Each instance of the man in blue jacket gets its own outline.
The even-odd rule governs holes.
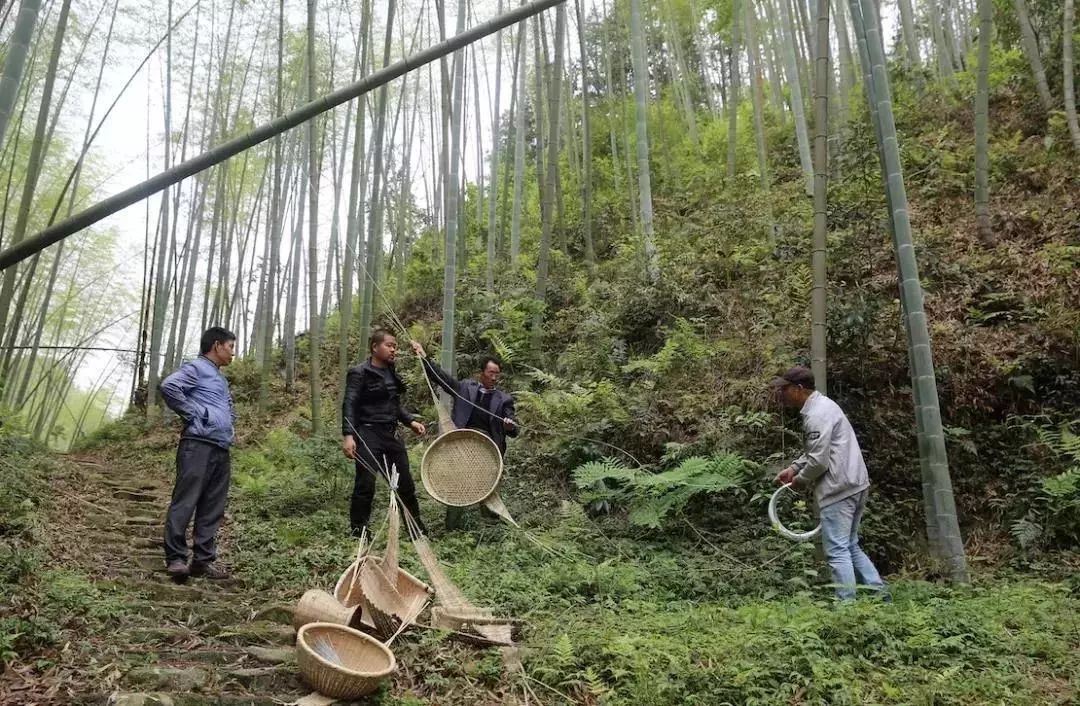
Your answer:
[[[435,383],[454,397],[451,419],[456,428],[477,430],[491,438],[498,448],[501,454],[505,455],[507,437],[514,437],[518,434],[513,397],[507,393],[496,388],[501,377],[501,366],[498,359],[489,356],[482,360],[478,377],[457,380],[427,357],[426,352],[420,342],[412,341],[412,347]],[[460,524],[461,508],[447,507],[447,529],[454,529]]]
[[[230,448],[234,439],[235,412],[228,383],[219,369],[231,363],[235,354],[236,335],[221,327],[211,327],[201,335],[200,355],[164,379],[159,388],[166,405],[181,418],[183,427],[177,453],[176,478],[164,529],[164,547],[168,573],[177,580],[192,576],[218,580],[228,578],[228,574],[216,564],[216,535],[225,512],[230,478]],[[194,515],[194,538],[193,557],[189,567],[186,531]]]

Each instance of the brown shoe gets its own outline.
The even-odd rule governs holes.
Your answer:
[[[229,573],[220,567],[214,562],[192,562],[190,569],[190,576],[197,577],[213,580],[224,580],[230,577]]]
[[[186,578],[189,574],[189,568],[187,563],[183,560],[173,560],[168,563],[166,571],[172,578]]]

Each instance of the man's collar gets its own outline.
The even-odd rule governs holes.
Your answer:
[[[820,392],[814,391],[805,401],[803,405],[800,410],[800,413],[805,413],[812,404],[816,402],[821,396]]]
[[[388,370],[393,373],[395,372],[394,365],[388,363],[385,367],[381,368],[374,365],[370,356],[362,365],[361,367],[372,372],[379,373],[383,370]]]
[[[207,355],[203,354],[199,354],[198,358],[202,358],[206,360],[216,367],[214,368],[220,370],[220,366],[208,357]]]

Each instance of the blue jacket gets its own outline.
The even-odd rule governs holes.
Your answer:
[[[187,362],[161,382],[159,388],[166,405],[180,417],[184,423],[182,438],[204,441],[228,449],[234,441],[234,424],[236,416],[228,383],[215,363],[201,355],[192,361]]]
[[[451,419],[455,426],[460,429],[467,427],[470,418],[475,408],[460,398],[464,398],[472,402],[476,402],[481,385],[478,380],[470,378],[455,380],[451,375],[429,359],[422,360],[436,384],[454,395]],[[501,419],[506,418],[516,421],[513,397],[504,391],[496,389],[492,391],[493,396],[490,409],[494,416],[484,415],[488,436],[495,442],[501,453],[506,454],[506,438],[518,436],[518,430],[516,426],[507,431]]]

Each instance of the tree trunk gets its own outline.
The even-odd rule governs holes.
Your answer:
[[[989,208],[989,118],[988,114],[989,100],[989,71],[990,53],[993,28],[993,7],[992,0],[978,0],[979,32],[977,82],[974,111],[975,135],[975,209],[978,235],[983,244],[989,246],[993,244],[993,236]]]
[[[364,337],[371,326],[377,283],[381,273],[380,267],[383,243],[382,213],[383,191],[384,151],[388,85],[384,84],[379,90],[376,110],[372,172],[371,211],[367,236],[366,262],[364,263],[365,283],[365,293],[361,311],[361,332]],[[393,19],[396,7],[396,0],[389,0],[387,20],[382,61],[382,67],[390,64]]]
[[[2,73],[0,77],[0,150],[4,145],[6,130],[18,98],[26,59],[33,36],[41,0],[22,0],[13,32],[8,38]]]
[[[911,0],[898,0],[901,23],[905,61],[911,66],[917,67],[921,64],[915,27],[915,16]],[[838,24],[840,15],[840,7],[837,10]],[[930,0],[935,3],[938,0]]]
[[[309,222],[308,270],[308,299],[309,329],[308,336],[310,369],[309,373],[312,435],[317,437],[321,431],[320,326],[318,303],[318,222],[319,168],[318,149],[316,133],[317,121],[313,119],[307,122]],[[306,49],[307,97],[309,102],[314,100],[316,94],[315,47],[315,24],[316,0],[307,0],[307,44]]]
[[[441,357],[440,362],[444,370],[454,374],[454,367],[457,265],[458,248],[457,244],[459,221],[459,177],[461,146],[461,131],[464,108],[464,53],[459,51],[454,54],[452,88],[451,140],[449,162],[450,171],[447,183],[448,192],[443,293],[443,319]],[[465,23],[465,3],[461,1],[458,8],[458,34],[463,30]]]
[[[517,66],[514,79],[517,98],[517,111],[515,117],[514,130],[515,134],[513,211],[511,224],[510,257],[511,268],[516,267],[520,249],[523,200],[525,143],[526,85],[527,22],[523,22],[519,25],[517,41]]]
[[[659,259],[654,240],[652,195],[651,188],[647,118],[648,66],[645,56],[641,4],[641,0],[631,0],[630,5],[632,59],[634,79],[636,137],[638,170],[639,200],[646,276],[651,283],[659,281]]]
[[[500,112],[502,57],[502,30],[496,33],[495,82],[495,89],[492,110],[492,136],[490,174],[490,190],[488,208],[488,222],[486,242],[487,250],[485,281],[488,292],[494,293],[494,272],[496,255],[497,195],[497,178],[499,167],[500,123]],[[500,15],[502,11],[502,0],[499,0],[497,11]],[[478,131],[478,143],[480,138]]]
[[[546,180],[543,188],[542,233],[538,257],[535,297],[540,305],[535,315],[533,325],[534,347],[539,352],[542,335],[543,313],[550,262],[550,252],[552,237],[553,204],[559,165],[559,136],[561,112],[560,104],[562,95],[561,84],[563,69],[566,23],[566,12],[564,3],[556,7],[554,64],[548,89],[549,103],[549,134],[547,148]]]
[[[71,0],[63,0],[55,33],[36,123],[35,131],[24,179],[24,187],[14,230],[11,239],[11,246],[18,245],[25,237],[34,196],[42,169],[45,155],[45,132],[48,125],[52,95],[70,9]],[[21,327],[22,311],[19,305],[9,320],[9,310],[14,293],[16,268],[9,268],[5,271],[0,292],[0,341],[5,341],[7,346],[14,346],[16,333]],[[10,347],[4,354],[0,379],[7,379],[11,358]],[[37,262],[36,257],[25,276],[31,279]],[[20,297],[20,305],[25,305],[25,298]]]
[[[917,417],[921,418],[920,456],[926,456],[929,473],[930,493],[938,537],[936,542],[931,537],[931,549],[945,564],[951,581],[965,584],[969,578],[951,485],[928,328],[914,247],[883,46],[879,32],[879,24],[873,0],[861,0],[861,14],[853,18],[865,38],[871,73],[867,78],[872,99],[876,103],[881,135],[880,149],[885,163],[902,299],[909,338],[909,352],[917,394]]]
[[[789,86],[801,167],[805,178],[805,190],[808,195],[813,195],[813,170],[805,112],[805,107],[796,60],[796,29],[787,0],[779,0],[781,11],[781,31],[787,77]]]
[[[1074,0],[1064,0],[1063,39],[1063,91],[1066,117],[1070,133],[1075,150],[1080,154],[1080,126],[1078,122],[1074,82],[1073,38],[1074,28]]]
[[[582,223],[586,262],[590,267],[595,264],[595,252],[592,229],[592,144],[588,76],[589,57],[585,40],[585,17],[581,0],[575,0],[575,9],[577,21],[578,46],[580,55],[582,118],[582,173],[581,177]]]
[[[746,27],[747,51],[750,75],[750,90],[754,115],[755,140],[760,184],[765,196],[764,202],[767,213],[766,240],[771,250],[775,248],[775,226],[771,199],[769,195],[771,188],[764,123],[763,97],[761,83],[762,79],[758,64],[758,53],[759,47],[756,34],[756,12],[751,1],[745,8],[744,15]]]
[[[829,40],[829,0],[817,0],[816,20],[815,83],[814,99],[815,107],[814,173],[814,226],[812,242],[812,263],[813,285],[811,299],[811,361],[815,382],[815,388],[823,394],[827,394],[827,274],[826,270],[828,157],[828,87],[831,74]]]
[[[737,134],[737,119],[739,99],[739,59],[740,51],[739,28],[739,13],[740,5],[739,0],[732,0],[731,44],[730,49],[730,83],[728,107],[727,156],[727,178],[732,179],[736,176]]]

